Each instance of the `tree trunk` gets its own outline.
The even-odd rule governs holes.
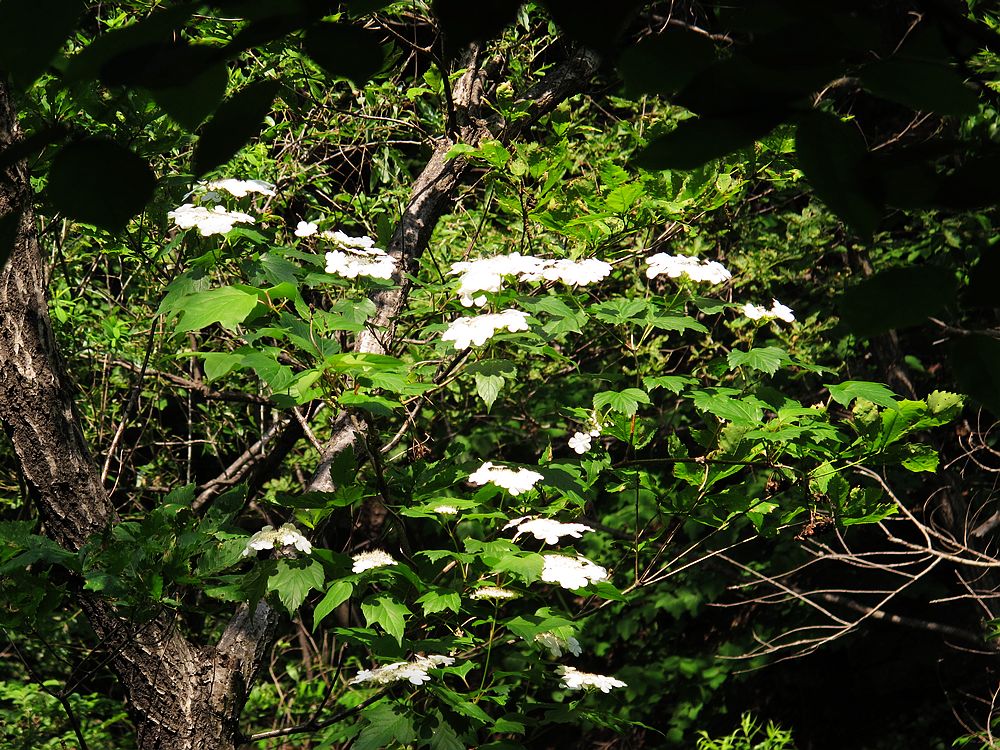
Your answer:
[[[44,265],[35,230],[28,170],[23,163],[15,163],[0,173],[0,216],[19,215],[11,257],[0,275],[0,419],[12,443],[48,534],[67,549],[78,550],[91,535],[102,532],[116,520],[116,513],[89,452],[74,409],[72,387],[58,352],[47,308]],[[99,596],[80,590],[79,601],[124,687],[142,750],[219,750],[237,747],[239,715],[271,639],[278,618],[266,603],[260,602],[252,614],[244,604],[230,622],[218,644],[207,646],[192,644],[176,627],[171,614],[164,611],[144,622],[129,621]],[[0,81],[0,152],[21,135],[7,87]]]

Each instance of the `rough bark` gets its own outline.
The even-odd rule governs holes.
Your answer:
[[[48,314],[44,266],[36,234],[28,171],[23,163],[15,163],[0,174],[0,217],[17,212],[20,216],[11,257],[0,275],[0,419],[17,455],[49,535],[67,549],[78,550],[92,535],[103,532],[117,517],[84,438],[74,409],[72,384],[59,355]],[[272,638],[277,616],[263,601],[252,612],[244,605],[237,611],[217,645],[192,644],[176,627],[168,612],[137,623],[124,618],[99,596],[80,592],[80,602],[126,692],[142,750],[215,750],[235,747],[238,740],[238,719],[252,682]],[[20,136],[11,98],[5,84],[0,81],[0,151]]]

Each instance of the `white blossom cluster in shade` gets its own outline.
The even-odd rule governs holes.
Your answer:
[[[448,275],[459,275],[460,286],[458,291],[461,302],[465,307],[486,305],[487,298],[478,292],[498,292],[504,288],[505,277],[515,277],[521,281],[559,281],[568,285],[581,286],[598,282],[611,272],[612,265],[594,258],[576,261],[568,259],[545,259],[517,253],[454,263]]]
[[[584,532],[593,531],[592,527],[577,523],[563,523],[553,519],[528,516],[514,519],[505,525],[504,530],[514,527],[518,528],[514,539],[521,535],[530,533],[538,540],[551,544],[558,544],[561,537],[566,536],[577,538],[581,538]]]
[[[270,525],[265,526],[251,537],[242,553],[243,558],[261,550],[272,549],[278,546],[291,546],[306,554],[312,553],[312,544],[291,523],[286,523],[276,530]]]
[[[583,588],[592,583],[608,580],[608,573],[606,569],[582,556],[572,557],[556,554],[545,554],[543,558],[543,568],[540,579],[545,582],[558,584],[564,588],[573,590]]]
[[[397,662],[367,670],[362,670],[348,683],[354,685],[368,682],[380,685],[384,685],[404,680],[418,686],[430,680],[427,670],[453,664],[455,660],[453,657],[441,655],[416,656],[412,661]]]
[[[432,507],[433,512],[444,515],[455,515],[459,513],[459,509],[453,505],[442,504]]]
[[[230,232],[236,223],[255,224],[255,219],[246,213],[235,211],[229,211],[222,206],[214,206],[210,208],[189,203],[185,203],[167,214],[168,218],[172,219],[178,228],[183,229],[197,227],[202,236],[221,235]]]
[[[568,441],[568,446],[578,454],[583,454],[592,449],[592,439],[595,431],[587,433],[577,431]],[[599,436],[599,431],[596,431]]]
[[[769,309],[749,303],[744,304],[742,308],[743,314],[752,320],[771,319],[779,319],[791,323],[795,321],[794,312],[789,308],[773,298],[771,310]]]
[[[647,278],[651,279],[663,274],[671,278],[678,278],[685,276],[693,281],[714,284],[719,284],[731,279],[731,273],[722,265],[715,261],[700,261],[696,258],[688,256],[674,256],[664,253],[658,253],[646,258],[647,265],[646,274]]]
[[[370,569],[381,567],[398,565],[397,561],[389,554],[382,550],[369,550],[353,556],[352,572],[358,574]]]
[[[199,182],[197,190],[204,190],[203,199],[217,199],[218,191],[224,191],[237,198],[241,198],[252,193],[256,193],[271,196],[275,196],[275,185],[262,180],[253,179],[249,180],[242,180],[231,178],[205,182]]]
[[[500,600],[517,598],[520,595],[516,592],[505,588],[492,586],[486,586],[475,589],[470,595],[470,598],[478,600],[483,599],[489,599]]]
[[[472,317],[460,318],[451,322],[442,336],[443,341],[453,341],[456,350],[463,350],[473,345],[481,346],[499,330],[504,329],[513,332],[530,330],[526,321],[528,314],[524,312],[508,308],[500,313],[479,315]]]
[[[516,496],[531,490],[537,482],[544,478],[542,474],[522,467],[517,470],[492,465],[492,462],[485,462],[481,467],[469,476],[469,482],[476,485],[483,485],[490,483],[505,489],[512,495]]]
[[[578,640],[574,636],[562,637],[551,631],[535,634],[534,641],[547,648],[553,657],[560,658],[565,650],[575,656],[582,655],[582,649]]]
[[[605,693],[609,693],[614,688],[627,687],[627,683],[612,677],[592,673],[582,672],[572,667],[566,666],[560,666],[557,670],[561,676],[563,686],[571,690],[577,690],[593,688],[598,689]]]

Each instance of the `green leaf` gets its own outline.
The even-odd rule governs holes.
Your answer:
[[[380,701],[362,712],[366,723],[357,738],[351,746],[352,750],[382,750],[395,744],[404,746],[413,741],[416,737],[412,719],[408,713],[402,713],[405,709]]]
[[[378,624],[387,633],[392,636],[401,644],[404,632],[406,616],[411,614],[410,610],[404,605],[398,602],[390,596],[383,594],[362,603],[361,607],[367,626]]]
[[[740,367],[747,367],[771,375],[775,374],[782,365],[790,362],[790,358],[784,350],[777,347],[765,347],[761,348],[753,348],[746,352],[734,350],[729,353],[728,360],[731,370]]]
[[[699,381],[693,377],[668,375],[666,376],[648,376],[643,378],[643,385],[649,391],[659,388],[663,388],[677,394],[681,393],[685,386],[695,384]]]
[[[424,616],[434,613],[449,609],[456,613],[459,612],[461,604],[461,596],[456,592],[441,588],[434,588],[426,593],[416,600],[416,603],[422,604]]]
[[[245,320],[258,304],[258,297],[233,287],[221,287],[185,296],[174,305],[182,313],[175,328],[177,332],[200,330],[217,322],[229,330],[235,330],[237,326]]]
[[[301,605],[309,591],[315,589],[320,591],[324,582],[324,574],[323,567],[319,562],[307,559],[289,560],[277,560],[276,570],[267,578],[267,590],[277,592],[280,600],[290,614]]]
[[[759,425],[763,419],[763,410],[770,407],[764,402],[754,397],[737,398],[724,394],[699,391],[692,394],[692,401],[697,409],[708,412],[720,419],[729,421],[739,425]]]
[[[532,583],[540,578],[545,561],[541,555],[534,553],[510,553],[497,556],[483,554],[483,559],[495,572],[508,572],[518,577],[526,583]]]
[[[506,382],[502,376],[476,373],[475,378],[477,393],[487,406],[487,411],[489,412],[498,395],[503,388]]]
[[[905,457],[902,458],[901,463],[903,467],[912,472],[936,472],[939,464],[939,454],[932,446],[920,443],[913,443],[901,447],[904,449]]]
[[[833,400],[842,406],[849,407],[852,401],[858,398],[864,399],[882,407],[896,409],[897,405],[893,392],[883,384],[865,381],[846,381],[839,384],[823,384],[829,391]]]
[[[946,269],[930,266],[908,266],[881,272],[856,284],[841,295],[838,305],[841,318],[851,331],[860,336],[870,336],[890,330],[903,328],[924,322],[927,318],[940,312],[954,301],[957,293],[957,282],[954,274]]]
[[[871,236],[876,229],[882,213],[881,200],[874,187],[876,183],[871,174],[867,146],[856,125],[844,122],[834,115],[818,112],[811,112],[800,119],[796,135],[796,152],[802,169],[818,197],[848,225],[862,236]]]
[[[353,583],[346,581],[337,581],[332,584],[323,598],[316,606],[313,613],[313,632],[317,628],[323,619],[341,604],[349,599],[353,592],[354,588]]]
[[[198,176],[226,163],[233,157],[254,137],[260,133],[265,116],[271,111],[273,101],[281,84],[275,80],[264,80],[250,84],[229,98],[218,108],[213,117],[200,131],[200,136],[193,155],[193,172]]]
[[[917,110],[934,112],[945,115],[971,115],[977,111],[979,104],[979,94],[975,89],[967,85],[957,71],[946,64],[926,60],[895,58],[872,63],[864,67],[859,74],[862,83],[867,90],[879,97],[902,104]]]
[[[441,718],[430,737],[429,744],[431,750],[466,750],[467,744],[461,740],[454,728]]]
[[[320,23],[308,29],[305,36],[304,47],[307,54],[331,76],[349,78],[356,88],[361,88],[365,83],[382,70],[386,62],[386,55],[379,35],[358,26],[336,23]]]
[[[593,398],[594,409],[600,409],[606,407],[630,417],[637,412],[639,404],[650,404],[650,399],[644,391],[636,388],[628,388],[621,391],[605,391],[595,394]]]
[[[83,0],[0,0],[0,79],[5,71],[11,75],[15,85],[26,90],[45,70],[75,28],[84,5]]]
[[[128,149],[104,138],[89,138],[64,146],[54,158],[50,169],[45,193],[55,208],[71,219],[98,226],[113,232],[122,230],[131,218],[142,211],[153,194],[156,186],[156,176],[146,161]]]
[[[204,370],[207,382],[211,382],[224,376],[234,369],[242,366],[244,359],[244,355],[214,352],[201,353],[204,363]]]

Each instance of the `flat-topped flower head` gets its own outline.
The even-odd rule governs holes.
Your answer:
[[[187,203],[167,213],[179,229],[188,229],[196,226],[202,236],[220,235],[228,233],[238,223],[255,224],[255,219],[247,214],[239,211],[228,211],[223,206],[206,207]]]
[[[353,561],[352,572],[356,574],[361,573],[367,570],[380,567],[393,566],[398,564],[394,558],[386,552],[382,550],[370,550],[353,556]]]
[[[543,475],[528,469],[522,468],[515,470],[505,467],[495,466],[490,462],[485,462],[479,469],[469,476],[469,482],[476,485],[483,485],[490,483],[505,489],[512,495],[516,496],[531,490],[537,482],[543,479]]]
[[[561,676],[562,684],[565,688],[572,690],[591,689],[598,689],[607,694],[614,688],[628,687],[625,682],[609,676],[583,672],[568,666],[560,666],[557,670]]]
[[[537,540],[544,541],[549,544],[558,544],[561,537],[566,536],[574,538],[580,538],[584,532],[593,531],[591,527],[583,524],[573,523],[563,523],[550,518],[522,517],[511,521],[505,525],[504,530],[514,527],[518,530],[513,539],[523,534],[532,534]]]
[[[328,240],[344,248],[360,250],[370,250],[375,249],[375,241],[370,237],[366,236],[356,237],[350,236],[340,231],[322,231],[319,236],[324,239]]]
[[[581,556],[573,557],[556,554],[545,554],[543,558],[543,568],[540,579],[545,582],[558,584],[564,588],[573,590],[583,588],[592,583],[606,581],[609,577],[606,569]]]
[[[462,350],[471,346],[481,346],[499,330],[504,329],[513,332],[530,330],[527,321],[528,314],[511,308],[500,313],[479,315],[474,317],[460,318],[451,322],[442,336],[443,341],[453,341],[456,350]]]
[[[582,649],[578,640],[572,636],[563,637],[551,631],[535,634],[533,640],[548,649],[551,655],[556,658],[560,658],[565,651],[577,656],[582,655]]]
[[[773,299],[771,308],[769,309],[749,303],[744,304],[741,309],[744,315],[752,320],[762,320],[779,319],[792,324],[795,320],[794,314],[791,309],[774,299]]]
[[[326,260],[326,272],[339,275],[348,278],[356,278],[360,276],[366,276],[374,278],[391,279],[396,267],[396,259],[379,248],[364,249],[345,247],[346,249],[327,252],[325,256]]]
[[[503,600],[516,598],[520,595],[516,592],[505,588],[493,586],[486,586],[475,589],[470,595],[470,598],[478,600],[485,599]]]
[[[443,504],[432,507],[433,512],[444,515],[455,515],[459,513],[459,509],[455,506],[444,504]]]
[[[198,183],[198,186],[208,193],[216,192],[220,190],[224,191],[235,197],[240,198],[252,193],[256,193],[271,196],[275,196],[275,185],[264,181],[255,179],[245,180],[227,178],[224,179]]]
[[[558,281],[570,285],[588,285],[601,280],[612,271],[611,265],[597,259],[586,259],[578,261],[567,259],[545,259],[516,253],[454,263],[448,274],[460,276],[459,297],[464,306],[483,306],[488,298],[476,292],[498,292],[504,288],[506,277],[514,277],[520,281],[536,281],[541,280]]]
[[[291,546],[305,554],[310,554],[312,550],[311,542],[299,532],[295,526],[288,522],[276,529],[269,525],[265,526],[251,537],[242,553],[243,558],[262,550],[285,546]]]
[[[304,221],[299,221],[294,232],[295,237],[305,238],[316,234],[318,230],[318,226],[316,223]]]
[[[594,437],[591,433],[575,432],[568,442],[569,447],[578,454],[583,454],[591,450],[592,444],[592,438]]]
[[[686,277],[696,282],[704,282],[712,284],[719,284],[731,279],[731,273],[719,263],[714,261],[700,261],[696,258],[688,256],[675,256],[664,253],[658,253],[646,258],[647,265],[646,274],[647,278],[652,279],[660,275],[666,275],[671,278]]]
[[[418,686],[430,680],[427,670],[444,666],[449,666],[455,662],[453,657],[441,655],[416,656],[412,661],[397,662],[367,670],[362,670],[350,681],[351,685],[360,684],[368,682],[378,685],[385,685],[404,680]]]

